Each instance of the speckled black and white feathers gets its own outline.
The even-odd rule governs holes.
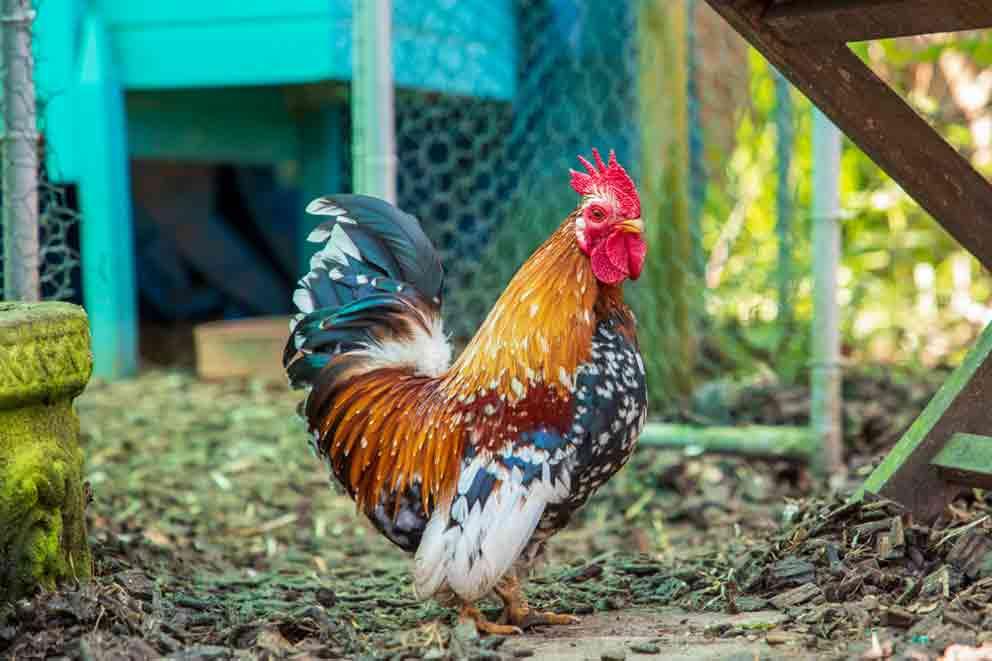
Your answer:
[[[628,461],[646,419],[647,406],[644,365],[635,345],[619,329],[620,321],[611,318],[600,322],[592,339],[591,360],[578,367],[573,393],[573,413],[570,427],[562,432],[546,428],[522,431],[515,439],[492,453],[468,447],[462,462],[461,475],[451,506],[446,512],[437,511],[424,532],[415,575],[417,593],[430,594],[445,586],[469,601],[483,595],[519,561],[533,557],[548,538],[564,527],[577,509]]]
[[[613,319],[600,324],[593,339],[592,360],[578,369],[575,399],[575,421],[567,442],[576,449],[570,467],[572,473],[571,488],[567,498],[548,507],[530,544],[539,545],[566,526],[573,513],[583,506],[589,498],[628,461],[646,421],[647,413],[647,398],[644,363],[636,346],[620,333]]]

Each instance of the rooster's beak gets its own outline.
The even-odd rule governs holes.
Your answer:
[[[638,218],[636,219],[629,219],[622,222],[618,223],[617,227],[620,231],[628,233],[642,234],[644,231],[644,223],[642,219]]]

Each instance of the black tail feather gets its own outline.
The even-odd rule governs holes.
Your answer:
[[[336,214],[333,220],[320,226],[319,230],[331,231],[334,226],[351,221],[362,231],[351,237],[357,247],[361,250],[360,242],[368,236],[376,240],[372,243],[380,244],[392,258],[398,269],[395,273],[389,268],[391,264],[372,261],[385,270],[390,278],[411,284],[427,300],[440,300],[443,283],[443,269],[440,258],[415,217],[402,211],[384,200],[362,195],[336,195],[320,198],[312,202],[307,209],[310,213],[328,215]],[[370,243],[369,248],[373,256],[377,252]]]
[[[385,336],[403,335],[424,313],[440,316],[443,269],[438,255],[416,218],[379,199],[358,195],[341,195],[316,199],[306,208],[309,213],[332,217],[311,233],[310,240],[327,243],[311,260],[311,270],[300,281],[293,298],[301,313],[295,319],[283,356],[292,384],[296,387],[312,386],[317,375],[329,361],[310,357],[314,354],[336,355],[360,349]],[[307,358],[300,364],[293,359],[298,356]]]

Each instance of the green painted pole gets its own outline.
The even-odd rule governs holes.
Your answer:
[[[647,423],[638,442],[638,446],[669,450],[680,450],[692,454],[727,454],[751,457],[780,458],[807,462],[816,446],[816,441],[810,428],[800,427],[768,426],[704,427],[658,423]]]
[[[812,348],[811,381],[812,398],[811,423],[819,445],[819,457],[815,465],[822,471],[832,475],[843,472],[844,466],[841,408],[841,383],[839,313],[837,298],[837,288],[841,246],[840,220],[839,181],[841,146],[841,133],[819,109],[814,109],[813,126],[813,219],[814,321],[812,331]]]
[[[353,0],[353,70],[351,103],[353,132],[353,192],[378,196],[391,202],[396,202],[396,163],[392,50],[392,0]]]
[[[81,246],[84,306],[90,319],[95,376],[110,379],[132,375],[137,369],[138,330],[137,299],[129,170],[123,90],[115,74],[109,39],[101,20],[91,12],[83,26],[77,113],[78,126],[77,141],[78,153],[86,155],[87,165],[80,174]]]

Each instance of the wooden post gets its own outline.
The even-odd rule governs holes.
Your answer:
[[[92,12],[85,18],[82,31],[81,70],[78,91],[77,152],[85,155],[86,165],[80,170],[81,244],[84,305],[90,317],[95,375],[104,378],[118,378],[133,374],[137,368],[137,299],[128,152],[126,142],[126,122],[122,87],[116,77],[108,37],[100,19]]]
[[[395,139],[392,46],[392,0],[353,0],[353,54],[352,107],[354,167],[353,188],[355,192],[373,195],[395,203],[397,161]]]
[[[992,269],[992,188],[981,174],[843,43],[821,34],[824,41],[794,43],[783,36],[804,37],[774,28],[765,21],[769,3],[764,0],[705,0],[720,14],[911,196],[985,266]],[[943,24],[959,29],[969,24],[976,28],[992,24],[992,5],[982,0],[892,0],[884,1],[850,0],[858,5],[855,18],[844,23],[846,29],[835,33],[852,40],[939,30]],[[823,17],[837,16],[823,8],[831,3],[819,3]],[[813,3],[792,3],[782,6],[797,9]],[[953,16],[957,23],[942,22],[941,16]],[[941,176],[932,176],[938,163]]]
[[[826,0],[769,5],[765,0],[706,0],[709,4],[791,81],[969,251],[987,267],[992,267],[992,186],[918,114],[848,48],[844,42],[992,26],[992,5],[982,0]],[[982,465],[962,467],[962,456],[975,456],[976,438],[987,436],[992,420],[988,401],[992,386],[992,329],[986,329],[982,338],[855,497],[875,493],[898,501],[924,522],[936,518],[962,487],[947,479],[965,478],[964,484],[977,483]]]
[[[644,352],[651,391],[667,398],[685,396],[691,392],[693,370],[695,365],[694,300],[702,284],[695,279],[693,231],[689,203],[689,148],[687,19],[685,0],[646,0],[640,4],[638,45],[639,89],[641,140],[641,186],[642,211],[647,229],[648,256],[641,286],[642,295],[653,299],[641,312],[639,320],[642,341],[654,344]]]
[[[955,433],[987,434],[992,428],[992,409],[989,405],[989,395],[992,390],[992,326],[989,326],[963,362],[945,382],[929,403],[926,408],[883,461],[872,473],[856,496],[860,499],[866,493],[878,494],[903,504],[922,520],[927,521],[937,517],[961,490],[960,486],[947,482],[933,461]]]
[[[935,33],[992,28],[992,9],[986,0],[853,0],[805,0],[801,2],[763,4],[763,18],[766,24],[791,43],[834,42],[854,42]]]

